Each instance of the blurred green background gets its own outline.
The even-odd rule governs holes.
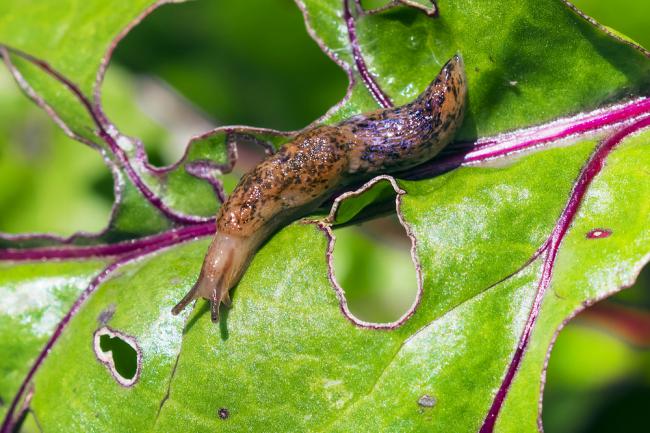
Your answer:
[[[305,30],[301,14],[291,0],[201,1],[162,7],[135,29],[119,46],[104,88],[104,102],[107,113],[124,132],[144,139],[151,162],[160,165],[172,163],[179,157],[189,137],[218,125],[242,124],[283,129],[299,129],[316,119],[345,95],[347,76],[323,54]],[[646,411],[650,406],[650,267],[645,270],[636,285],[573,320],[559,336],[550,361],[544,398],[544,423],[546,432],[648,432],[650,425]],[[66,236],[78,230],[97,231],[106,225],[113,199],[112,180],[97,152],[66,138],[45,115],[19,92],[4,68],[0,70],[0,232],[52,232]],[[337,277],[347,292],[355,314],[369,320],[390,320],[400,315],[411,303],[415,292],[415,275],[409,255],[409,243],[394,216],[338,230],[335,257]],[[602,23],[650,48],[650,0],[578,0],[573,3]],[[254,152],[244,152],[244,167],[253,163]]]

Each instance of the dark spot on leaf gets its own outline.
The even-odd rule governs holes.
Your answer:
[[[128,387],[134,385],[138,380],[141,368],[141,351],[134,337],[122,333],[105,326],[96,331],[94,335],[94,349],[97,359],[108,368],[112,375],[119,384]]]
[[[436,402],[437,402],[435,398],[429,395],[425,394],[418,399],[418,405],[422,407],[430,408],[434,406],[435,406]]]
[[[229,413],[228,409],[224,408],[220,408],[218,411],[218,415],[220,419],[224,420],[228,418],[229,417]]]
[[[586,234],[586,238],[589,239],[598,239],[605,238],[609,237],[612,233],[612,230],[608,229],[597,228],[590,231]]]
[[[113,316],[115,312],[115,304],[110,304],[106,309],[102,310],[97,319],[99,324],[101,325],[105,325],[110,321]]]

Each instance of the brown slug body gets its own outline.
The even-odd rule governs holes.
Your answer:
[[[217,321],[220,302],[230,304],[229,290],[238,282],[256,251],[275,230],[316,209],[340,187],[378,174],[399,171],[421,164],[436,155],[452,138],[463,117],[465,103],[466,85],[462,62],[459,56],[455,56],[444,66],[439,74],[423,93],[412,102],[399,107],[384,109],[353,117],[334,126],[318,126],[304,131],[245,175],[219,211],[217,218],[217,232],[207,252],[197,283],[171,311],[176,315],[196,298],[202,297],[210,301],[212,321]]]

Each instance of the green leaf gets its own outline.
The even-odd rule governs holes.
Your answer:
[[[92,278],[105,265],[98,260],[14,264],[10,263],[0,263],[0,285],[2,289],[2,300],[0,304],[0,352],[4,354],[0,367],[0,396],[6,403],[17,390],[39,351],[45,344],[60,320],[87,286]],[[0,409],[0,415],[4,417],[8,408],[4,404]]]
[[[194,139],[180,163],[160,173],[147,166],[136,141],[119,134],[111,122],[102,118],[92,85],[104,52],[149,2],[107,10],[103,2],[65,3],[77,15],[47,15],[49,8],[15,1],[0,5],[0,41],[12,49],[3,52],[15,69],[76,137],[98,146],[114,166],[123,196],[109,230],[98,238],[84,238],[71,246],[52,239],[6,239],[0,258],[6,258],[0,291],[16,297],[18,283],[59,287],[40,278],[52,271],[69,293],[88,287],[68,317],[63,306],[54,313],[63,320],[46,355],[38,358],[36,331],[29,327],[23,345],[7,347],[17,358],[0,360],[8,379],[0,391],[3,400],[11,402],[25,376],[25,393],[19,394],[14,417],[26,397],[30,413],[45,431],[438,431],[493,431],[537,431],[545,362],[556,332],[576,311],[631,284],[650,255],[650,209],[648,99],[650,64],[647,53],[596,28],[560,1],[439,2],[439,19],[400,4],[373,15],[338,0],[299,1],[309,29],[325,51],[349,73],[351,83],[347,97],[319,121],[330,123],[389,103],[404,104],[420,92],[453,53],[463,54],[469,86],[468,112],[458,142],[475,142],[468,152],[458,143],[441,159],[394,179],[387,176],[373,180],[355,194],[340,196],[334,213],[290,224],[262,246],[234,292],[232,309],[223,312],[220,325],[211,324],[205,301],[183,317],[171,317],[169,309],[194,282],[202,259],[212,227],[207,217],[217,208],[215,175],[230,168],[232,140],[246,138],[279,146],[294,135],[256,128],[220,129]],[[397,196],[395,211],[411,240],[419,290],[413,305],[394,323],[367,323],[350,311],[331,261],[338,226],[360,219]],[[0,341],[10,341],[20,318],[13,303],[0,310]],[[79,29],[63,42],[31,30]],[[15,48],[42,59],[74,83],[69,85]],[[31,264],[19,260],[56,257],[69,259]],[[30,359],[35,361],[34,375],[27,374]]]

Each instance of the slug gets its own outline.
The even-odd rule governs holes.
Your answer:
[[[217,214],[217,229],[204,260],[197,282],[171,312],[176,315],[195,299],[201,297],[210,301],[212,322],[217,322],[220,303],[230,305],[229,291],[239,280],[261,244],[282,226],[315,210],[331,197],[334,191],[378,174],[402,171],[427,161],[439,152],[453,137],[463,118],[466,95],[466,82],[461,58],[457,55],[447,62],[432,83],[414,101],[399,107],[382,109],[349,118],[334,126],[322,125],[306,129],[259,164],[243,177]]]

